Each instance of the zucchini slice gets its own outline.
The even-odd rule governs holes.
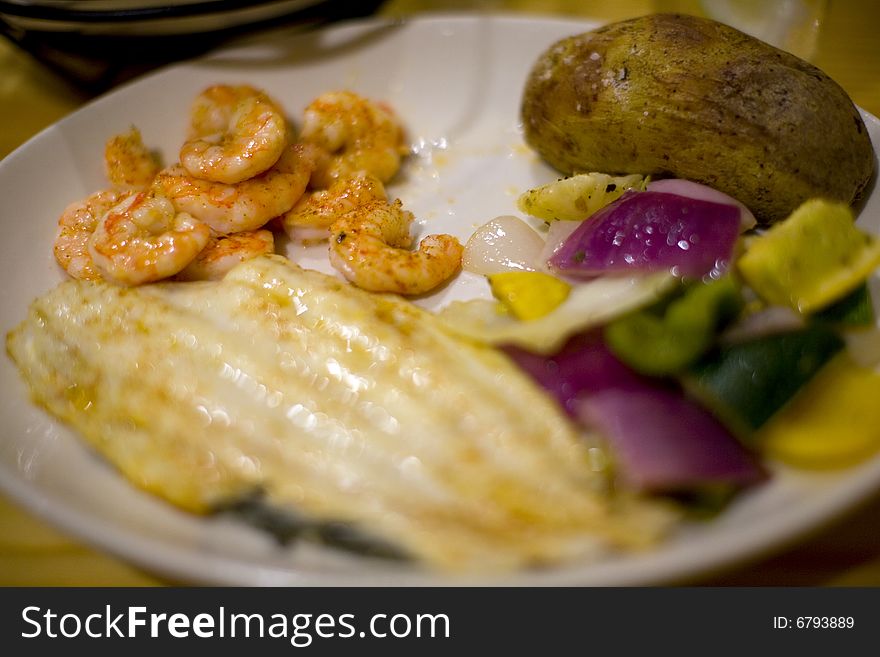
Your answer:
[[[764,336],[749,341],[722,347],[690,369],[683,382],[691,393],[748,442],[755,439],[747,438],[790,400],[844,345],[843,340],[829,327],[816,323],[799,330]]]

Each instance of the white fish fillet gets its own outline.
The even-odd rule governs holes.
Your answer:
[[[497,570],[539,564],[591,554],[598,548],[641,547],[654,541],[672,519],[664,507],[608,494],[606,476],[591,469],[588,450],[558,408],[499,352],[458,340],[432,315],[399,298],[362,292],[332,277],[301,269],[280,256],[267,256],[237,266],[222,282],[168,283],[131,289],[69,280],[33,303],[27,319],[7,337],[7,349],[29,384],[35,400],[70,425],[135,484],[189,510],[201,513],[259,490],[268,504],[314,519],[342,522],[398,547],[430,565],[449,570]]]

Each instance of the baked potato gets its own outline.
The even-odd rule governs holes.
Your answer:
[[[685,178],[706,184],[741,200],[764,225],[783,219],[806,199],[819,196],[851,204],[860,197],[874,172],[874,153],[864,122],[847,93],[821,70],[799,58],[723,24],[708,19],[676,14],[656,14],[610,24],[557,42],[540,55],[528,77],[523,94],[521,110],[526,142],[554,167],[567,175],[589,171]]]

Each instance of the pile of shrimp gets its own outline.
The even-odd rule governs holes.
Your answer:
[[[192,106],[187,134],[176,163],[163,169],[135,127],[108,140],[104,148],[105,170],[111,186],[67,207],[61,216],[53,254],[72,278],[107,281],[128,287],[168,279],[187,281],[220,279],[239,262],[275,251],[275,231],[283,230],[293,241],[327,240],[330,263],[351,283],[368,291],[421,295],[445,283],[459,269],[463,248],[451,235],[429,235],[413,251],[410,230],[414,218],[399,199],[389,199],[384,186],[397,174],[406,151],[402,127],[392,108],[345,90],[324,93],[307,105],[299,134],[278,103],[264,92],[248,85],[212,85],[199,94]]]

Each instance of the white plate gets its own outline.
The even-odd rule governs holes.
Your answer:
[[[518,119],[519,99],[526,72],[539,53],[557,39],[593,27],[589,23],[481,16],[477,17],[433,17],[402,23],[363,22],[305,35],[262,42],[165,70],[110,93],[35,137],[0,164],[0,193],[2,213],[0,316],[3,334],[24,318],[29,302],[63,278],[50,252],[58,215],[68,203],[103,187],[102,154],[104,140],[136,123],[148,144],[157,146],[171,162],[183,136],[188,107],[196,93],[211,82],[247,82],[267,89],[296,117],[311,98],[328,89],[346,87],[390,102],[405,120],[416,152],[391,190],[422,220],[421,230],[442,230],[466,238],[476,226],[499,214],[514,213],[517,193],[556,176],[523,145]],[[847,509],[880,486],[880,458],[840,473],[818,475],[781,471],[767,484],[743,496],[713,522],[686,528],[656,550],[644,554],[507,576],[503,579],[452,581],[411,569],[307,548],[281,548],[257,531],[223,520],[194,518],[135,490],[68,431],[28,402],[26,390],[10,360],[0,359],[1,395],[0,486],[21,503],[76,536],[164,576],[196,583],[259,585],[379,585],[484,583],[512,585],[648,585],[686,581],[777,547]],[[466,274],[443,292],[422,302],[430,306],[488,293],[483,279]],[[880,226],[880,195],[872,194],[859,221],[875,230]],[[299,262],[330,272],[324,251],[289,252]],[[880,121],[865,116],[874,142],[880,144]]]

